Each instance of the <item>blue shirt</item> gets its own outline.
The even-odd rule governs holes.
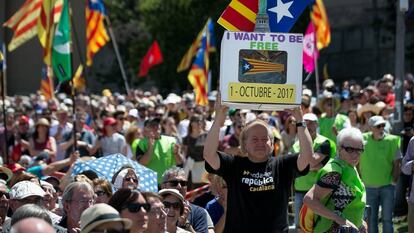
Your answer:
[[[216,225],[224,213],[224,209],[220,203],[218,202],[216,198],[207,203],[206,208],[210,216],[211,217],[214,224],[215,225]]]

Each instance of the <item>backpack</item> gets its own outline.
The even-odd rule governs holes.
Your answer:
[[[299,225],[302,231],[306,233],[314,233],[314,229],[316,225],[320,219],[320,216],[316,214],[315,213],[308,205],[304,204],[303,204],[300,211],[299,216]],[[336,190],[333,190],[331,194],[324,204],[325,205],[329,202],[332,196],[332,193]],[[335,161],[331,162],[334,163],[338,165],[342,168],[341,164]]]

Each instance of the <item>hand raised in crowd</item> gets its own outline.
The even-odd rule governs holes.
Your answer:
[[[178,144],[174,144],[173,153],[173,154],[177,155],[181,153],[180,152],[181,146]]]
[[[72,164],[77,161],[77,159],[81,158],[80,157],[80,155],[79,151],[75,150],[77,151],[75,151],[71,153],[69,159],[70,157],[70,163]]]
[[[297,122],[299,122],[303,121],[303,113],[301,107],[299,106],[300,107],[295,107],[291,109],[285,109],[285,111],[292,115],[293,115]]]
[[[216,120],[221,120],[223,125],[226,118],[229,107],[222,105],[221,100],[221,95],[220,91],[218,91],[215,104],[215,108]]]

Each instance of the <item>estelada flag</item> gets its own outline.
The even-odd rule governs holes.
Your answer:
[[[163,62],[163,58],[157,41],[154,41],[150,48],[146,54],[143,58],[140,65],[140,70],[138,76],[139,77],[143,77],[147,75],[150,68],[151,68],[154,66]]]
[[[311,0],[293,0],[289,1],[275,0],[266,0],[267,6],[266,13],[267,11],[269,26],[271,32],[289,32],[299,17],[310,3],[314,2]],[[259,0],[232,0],[220,17],[217,22],[226,29],[230,31],[253,31],[256,23],[256,16],[258,12],[258,6]]]

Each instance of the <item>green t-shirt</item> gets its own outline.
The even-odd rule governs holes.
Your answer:
[[[318,178],[317,185],[324,188],[328,188],[333,190],[330,195],[328,195],[321,200],[322,203],[326,203],[325,206],[339,215],[355,224],[358,228],[362,226],[364,212],[365,208],[366,198],[365,188],[355,167],[336,157],[336,158],[330,160],[319,172],[317,176]],[[316,224],[314,230],[315,233],[324,232],[336,232],[334,229],[340,228],[338,224],[331,220],[320,216],[316,216]]]
[[[359,166],[362,179],[366,187],[379,187],[391,184],[393,176],[392,177],[393,162],[396,158],[396,154],[399,153],[400,147],[400,137],[394,135],[386,134],[382,140],[374,140],[372,136],[372,132],[368,132],[363,134],[364,139],[366,142],[366,144],[360,160]]]
[[[350,121],[349,120],[347,116],[341,114],[337,114],[336,117],[333,117],[329,118],[323,115],[322,116],[318,121],[319,122],[319,126],[320,134],[330,139],[335,142],[336,142],[336,136],[333,131],[333,127],[335,127],[338,133],[341,130],[346,127],[346,123]]]
[[[157,172],[157,178],[159,185],[162,181],[162,176],[165,171],[166,170],[176,165],[176,161],[173,153],[173,149],[176,142],[176,138],[162,135],[160,139],[156,140],[153,147],[153,153],[149,162],[146,166],[147,167]],[[147,151],[148,147],[148,141],[147,137],[142,139],[137,139],[131,144],[133,155],[133,159],[139,160],[142,155]]]
[[[324,136],[318,134],[314,141],[313,142],[313,149],[314,151],[328,156],[332,159],[336,154],[336,144],[331,140]],[[295,179],[295,186],[294,186],[296,191],[306,192],[316,183],[318,171],[309,171],[307,175],[299,177]],[[295,141],[297,142],[292,146],[292,152],[297,153],[299,153],[300,148],[299,141]],[[323,143],[327,142],[329,144],[328,145]],[[323,148],[326,147],[328,148]]]

